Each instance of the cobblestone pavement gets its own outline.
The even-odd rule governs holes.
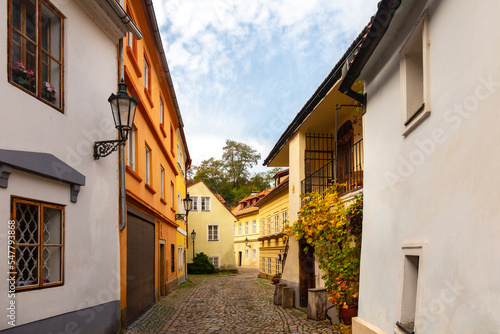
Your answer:
[[[164,297],[145,314],[129,326],[126,334],[157,333],[161,334],[172,333],[180,334],[189,333],[229,333],[233,334],[248,333],[294,333],[338,333],[330,323],[309,320],[304,312],[294,309],[284,309],[273,304],[274,286],[267,280],[257,278],[258,269],[240,268],[238,274],[232,274],[209,276],[189,276],[190,282],[186,282],[168,296]]]

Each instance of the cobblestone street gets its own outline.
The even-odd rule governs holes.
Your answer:
[[[130,325],[126,333],[130,334],[155,333],[230,333],[236,334],[245,333],[338,333],[330,323],[309,320],[304,312],[294,309],[284,309],[273,304],[273,298],[274,286],[267,280],[257,278],[258,269],[239,268],[239,274],[234,274],[207,276],[189,276],[190,281],[183,284],[171,294],[163,298],[141,317]]]

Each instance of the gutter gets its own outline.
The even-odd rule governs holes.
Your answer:
[[[346,62],[343,72],[342,78],[342,82],[339,88],[339,91],[364,105],[367,102],[365,96],[352,90],[352,86],[366,64],[384,36],[389,27],[390,24],[395,13],[400,6],[402,0],[382,0],[379,4],[379,8],[372,21],[371,27],[364,38],[350,61]]]
[[[184,127],[183,121],[180,112],[175,91],[166,58],[161,37],[157,22],[152,0],[143,0],[146,7],[149,18],[148,22],[150,23],[151,29],[153,33],[158,52],[159,52],[163,67],[164,73],[165,78],[167,79],[167,83],[169,87],[176,112],[179,122],[180,128]],[[113,0],[106,0],[109,1],[115,1]]]
[[[120,4],[115,0],[105,0],[108,4],[113,10],[124,24],[128,27],[129,31],[131,31],[136,39],[138,40],[142,39],[143,35],[128,15]]]

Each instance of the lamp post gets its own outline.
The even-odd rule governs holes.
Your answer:
[[[135,115],[137,105],[137,101],[135,97],[129,95],[127,91],[127,86],[122,79],[119,85],[119,90],[117,94],[113,94],[107,99],[110,104],[116,128],[119,132],[119,139],[115,140],[99,141],[94,143],[94,159],[97,160],[102,157],[105,157],[115,151],[119,148],[120,166],[120,192],[121,214],[121,219],[120,230],[124,229],[126,225],[126,206],[125,183],[125,168],[124,149],[128,134],[132,127]]]
[[[193,241],[193,260],[194,262],[195,252],[195,245],[196,231],[195,233],[194,228],[191,234],[191,237]]]

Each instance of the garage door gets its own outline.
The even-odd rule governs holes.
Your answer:
[[[155,230],[153,224],[129,213],[127,216],[127,310],[127,323],[132,321],[154,304],[154,261],[155,239]]]

